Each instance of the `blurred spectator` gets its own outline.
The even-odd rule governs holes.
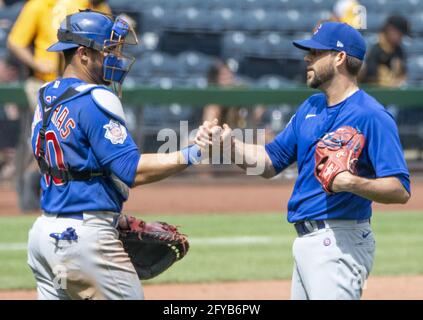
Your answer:
[[[17,66],[16,66],[10,62],[6,54],[2,52],[0,52],[0,83],[4,83],[17,82],[19,79],[19,74]]]
[[[56,78],[59,72],[59,56],[57,53],[47,52],[46,49],[57,40],[57,30],[61,21],[69,14],[76,12],[80,9],[85,9],[89,8],[106,13],[111,13],[110,9],[104,1],[94,0],[76,0],[72,1],[66,0],[29,0],[24,6],[8,38],[8,46],[12,53],[26,66],[30,69],[31,76],[26,81],[26,90],[31,108],[34,109],[36,102],[36,93],[41,85],[47,81],[51,81]]]
[[[105,1],[91,0],[29,0],[24,5],[8,37],[8,45],[9,49],[19,61],[29,68],[31,74],[25,82],[25,90],[30,107],[22,112],[21,123],[21,137],[19,141],[17,170],[19,203],[22,210],[27,211],[39,209],[39,188],[36,181],[39,181],[38,167],[31,153],[29,143],[32,114],[37,103],[37,93],[43,83],[54,80],[60,73],[60,57],[57,53],[47,52],[46,49],[57,40],[57,30],[61,22],[65,19],[66,15],[74,13],[81,9],[91,9],[110,14],[111,11]]]
[[[378,41],[369,51],[366,58],[364,68],[361,77],[362,82],[388,87],[398,87],[404,84],[406,80],[406,56],[403,48],[402,47],[402,40],[404,35],[409,35],[410,29],[408,22],[404,17],[394,15],[387,18],[387,19],[379,34]]]
[[[233,107],[222,106],[217,104],[209,104],[204,107],[203,114],[203,121],[211,121],[214,119],[218,119],[220,123],[226,123],[230,126],[232,125],[236,127],[245,127],[245,123],[240,123],[241,119],[239,114],[240,112],[239,108]],[[235,87],[235,79],[234,74],[228,64],[218,59],[210,68],[207,74],[208,84],[209,86],[226,87]]]
[[[0,108],[0,134],[3,138],[0,142],[0,180],[3,181],[12,179],[15,173],[15,150],[17,142],[17,138],[19,131],[19,110],[17,105],[13,103],[5,103]],[[18,67],[11,64],[7,56],[3,52],[0,55],[0,83],[4,83],[17,82],[19,78]]]
[[[352,26],[357,29],[361,29],[365,27],[366,19],[364,7],[356,0],[339,0],[334,4],[333,15],[333,20],[343,22],[348,24]]]

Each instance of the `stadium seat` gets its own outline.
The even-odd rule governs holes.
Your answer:
[[[180,139],[186,139],[189,137],[185,137],[186,132],[179,132],[180,128],[180,121],[188,121],[188,130],[192,130],[197,128],[199,123],[201,123],[202,112],[201,108],[174,103],[169,105],[154,105],[150,104],[143,107],[142,121],[141,126],[141,135],[143,138],[143,152],[158,152],[159,147],[162,146],[165,141],[158,141],[158,134],[162,129],[166,130],[170,129],[177,133]],[[166,138],[166,131],[162,131],[163,138]],[[166,149],[161,152],[167,151]],[[173,134],[170,131],[169,134]]]
[[[142,11],[141,17],[139,23],[141,24],[141,28],[143,32],[150,31],[154,32],[158,32],[162,30],[164,26],[164,23],[173,17],[173,12],[169,11],[161,6],[156,5],[152,7]]]
[[[419,12],[411,16],[410,21],[411,28],[411,32],[414,34],[422,35],[423,37],[423,11],[421,12]]]
[[[240,11],[239,10],[238,15],[242,17],[241,23],[240,30],[245,31],[254,32],[258,32],[268,30],[269,19],[268,18],[268,13],[262,9],[254,9],[256,10]]]
[[[178,70],[178,77],[197,76],[205,76],[210,68],[214,60],[215,59],[211,57],[198,52],[194,52],[184,52],[179,54],[176,61],[177,66]]]
[[[233,14],[232,15],[230,19],[228,19],[224,22],[225,24],[225,29],[228,31],[243,31],[245,27],[246,22],[245,19],[245,12],[234,9],[236,10],[231,9]]]
[[[144,124],[143,127],[152,130],[155,135],[153,141],[157,141],[158,126],[161,128],[169,128],[178,131],[180,126],[180,121],[189,121],[189,128],[190,130],[194,129],[194,125],[197,125],[200,121],[202,112],[201,108],[195,108],[191,106],[174,103],[169,105],[145,105],[143,109],[143,120]]]
[[[311,12],[322,10],[332,10],[334,5],[334,1],[322,0],[275,0],[280,3],[275,5],[279,6],[281,9],[290,10],[298,10],[305,16],[302,18],[306,19],[308,14]]]
[[[0,48],[6,48],[6,44],[8,35],[12,27],[14,22],[19,14],[20,11],[23,5],[23,3],[19,2],[15,4],[10,6],[3,7],[0,11]]]
[[[253,79],[257,79],[265,75],[271,74],[275,74],[283,76],[285,71],[286,64],[285,60],[281,59],[271,59],[259,57],[245,57],[240,60],[239,69],[239,73]]]
[[[113,12],[119,12],[129,10],[131,10],[133,6],[133,2],[135,1],[129,0],[109,0],[108,3],[111,8]],[[151,1],[143,0],[139,0],[139,3],[138,3],[140,7],[145,8],[149,3],[150,5]]]
[[[195,88],[199,88],[202,89],[207,87],[208,86],[208,82],[206,77],[202,77],[201,76],[197,77],[186,77],[182,79],[181,79],[180,83],[181,87]]]
[[[158,45],[160,35],[158,33],[152,32],[146,32],[141,35],[138,36],[139,42],[140,42],[138,46],[138,47],[142,47],[144,51],[149,50],[156,50],[156,49]]]
[[[198,3],[197,1],[189,0],[159,0],[161,4],[162,5],[169,9],[174,10],[184,10],[184,8],[195,7]],[[154,0],[152,1],[156,1],[158,0]]]
[[[221,32],[231,30],[237,30],[242,28],[243,23],[243,19],[239,17],[239,13],[230,8],[226,7],[217,10],[209,11],[208,13],[210,17],[209,19],[210,23],[208,27],[208,30],[216,32]]]
[[[413,85],[415,85],[420,84],[423,80],[423,55],[419,55],[421,56],[410,57],[407,62],[407,72],[408,82]]]
[[[198,0],[203,3],[205,3],[200,5],[210,10],[217,10],[225,7],[229,5],[235,1],[233,0],[228,1],[226,0],[210,0],[206,1],[202,0]]]
[[[255,86],[259,88],[274,89],[278,89],[290,87],[294,87],[298,86],[298,83],[296,82],[280,76],[279,75],[275,75],[269,74],[271,75],[266,75],[261,77],[255,82]]]
[[[274,31],[278,31],[288,33],[303,31],[311,32],[311,31],[317,24],[321,20],[327,18],[329,14],[328,11],[322,11],[312,12],[307,14],[307,18],[304,17],[301,11],[295,10],[290,10],[286,11],[274,12],[268,14],[268,24],[270,25],[269,29]]]
[[[258,57],[269,58],[286,58],[290,56],[290,51],[292,51],[293,47],[290,39],[282,37],[279,33],[272,32],[258,36],[249,36],[246,40],[245,45],[241,46],[242,52],[242,56]]]
[[[7,39],[8,33],[6,30],[0,28],[0,50],[5,50],[6,48]]]
[[[284,10],[290,7],[290,2],[286,0],[260,0],[260,3],[262,7],[263,8],[270,12],[275,12],[280,10]]]
[[[245,43],[242,47],[243,52],[242,53],[243,56],[256,57],[268,57],[269,53],[269,51],[267,47],[267,42],[265,37],[259,36],[249,36],[248,38],[247,36],[247,40]]]
[[[301,19],[300,11],[294,10],[290,10],[288,11],[278,12],[274,12],[269,15],[269,23],[274,31],[285,32],[289,32],[298,31],[302,30],[301,26],[303,19]]]
[[[143,55],[134,63],[131,75],[136,76],[147,78],[153,76],[177,76],[177,60],[172,56],[165,53],[157,52],[148,52]]]
[[[226,58],[230,58],[231,57],[236,59],[240,59],[241,58],[244,51],[243,48],[245,44],[248,39],[247,35],[243,32],[238,31],[234,32],[226,32],[222,39],[222,56]]]
[[[307,15],[307,19],[300,19],[301,22],[298,30],[303,31],[311,32],[315,27],[323,21],[329,19],[331,15],[330,11],[321,10],[320,11],[316,11]]]
[[[162,33],[159,43],[159,49],[164,52],[171,53],[169,54],[176,55],[185,51],[198,51],[204,53],[208,55],[216,56],[220,56],[221,52],[221,33],[206,32],[194,31],[190,32],[184,31],[179,32],[175,31],[167,31]]]
[[[189,5],[192,2],[189,0],[136,0],[138,1],[130,0],[113,0],[108,2],[112,8],[141,11],[147,10],[155,6],[159,6],[165,8],[168,10],[173,10],[181,8],[181,7]]]
[[[401,14],[405,16],[414,12],[419,9],[418,3],[419,5],[420,0],[361,0],[360,3],[366,8],[367,14],[372,14],[379,13],[382,11],[386,14]]]
[[[180,10],[173,12],[172,17],[169,17],[164,23],[165,28],[169,30],[177,30],[181,31],[194,30],[207,30],[213,21],[212,21],[208,11],[200,10],[194,7],[190,7],[184,10]]]
[[[262,1],[263,0],[244,0],[243,7],[246,10],[250,10],[265,9],[264,4]]]
[[[406,38],[403,42],[405,51],[406,51],[408,57],[414,56],[417,55],[421,55],[423,52],[423,37],[419,38],[415,37],[407,39]]]
[[[23,5],[21,2],[19,2],[15,4],[10,6],[3,7],[0,11],[0,30],[2,30],[7,33],[8,32],[9,32],[18,16],[21,9]]]
[[[387,17],[387,14],[385,13],[373,13],[367,12],[367,32],[379,32],[383,25]]]
[[[294,53],[293,55],[294,48],[292,44],[292,40],[291,37],[284,37],[277,33],[270,33],[264,36],[265,40],[266,47],[269,57],[286,57],[284,58],[295,56],[299,56]]]

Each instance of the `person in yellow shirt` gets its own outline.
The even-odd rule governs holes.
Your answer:
[[[19,61],[29,68],[30,74],[25,83],[25,90],[29,108],[21,110],[21,134],[17,154],[16,172],[18,173],[17,184],[20,207],[22,211],[31,211],[39,209],[39,176],[38,169],[32,158],[28,141],[30,135],[32,114],[37,104],[37,92],[43,83],[54,80],[60,73],[60,54],[46,51],[48,47],[57,41],[57,31],[61,22],[68,15],[86,9],[90,9],[111,15],[111,9],[104,0],[29,0],[24,5],[9,35],[7,44],[10,51]]]
[[[91,9],[102,12],[107,14],[111,14],[111,10],[104,1],[94,0],[29,0],[25,5],[22,10],[8,37],[8,46],[11,52],[24,64],[32,71],[32,76],[40,82],[44,82],[51,81],[57,77],[59,69],[59,55],[56,53],[47,52],[46,49],[57,40],[56,30],[58,29],[60,22],[68,15],[84,9]],[[36,100],[29,101],[33,109],[35,106]],[[30,49],[33,44],[33,51]]]

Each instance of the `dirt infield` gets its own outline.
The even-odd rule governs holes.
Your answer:
[[[131,190],[130,198],[123,208],[125,212],[137,212],[141,214],[153,214],[208,213],[226,213],[285,212],[287,203],[292,191],[293,184],[268,181],[258,178],[247,177],[243,179],[237,179],[233,182],[205,179],[205,181],[199,179],[194,183],[187,183],[177,179],[172,179],[168,181],[140,187]],[[405,210],[423,210],[423,197],[419,196],[423,194],[423,179],[414,179],[412,183],[412,197],[406,205],[388,205],[374,204],[374,209],[380,211]],[[15,191],[9,188],[1,187],[0,192],[0,215],[11,215],[20,214],[17,205],[17,197]]]
[[[131,196],[123,209],[127,212],[136,212],[144,215],[149,214],[216,213],[230,213],[285,212],[287,203],[292,191],[292,183],[284,183],[272,181],[268,182],[254,178],[245,178],[229,182],[224,180],[213,183],[208,180],[199,179],[194,183],[188,183],[175,179],[131,190]],[[258,282],[235,282],[204,284],[190,284],[146,285],[145,294],[147,299],[250,299],[254,300],[263,299],[289,299],[290,281],[262,281]],[[423,299],[423,276],[408,277],[375,277],[371,278],[364,293],[363,299]],[[407,210],[423,211],[423,180],[414,179],[412,183],[412,198],[406,205],[374,205],[374,209],[378,211]],[[6,216],[19,214],[16,193],[9,188],[0,187],[0,215]],[[0,299],[33,299],[37,296],[34,291],[0,291]]]
[[[144,287],[145,295],[146,299],[151,300],[285,300],[290,298],[290,281],[255,281],[253,282],[232,282],[205,284],[176,284],[148,285]],[[419,300],[423,299],[423,276],[406,276],[402,277],[373,277],[368,281],[366,289],[364,290],[363,299],[368,300]],[[13,300],[19,300],[36,299],[36,291],[0,291],[0,300],[10,299]]]

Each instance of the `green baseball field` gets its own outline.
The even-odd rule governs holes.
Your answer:
[[[157,220],[166,221],[183,227],[182,231],[189,235],[191,246],[188,256],[155,279],[145,282],[146,290],[156,284],[221,283],[232,282],[281,280],[290,278],[292,265],[291,246],[295,236],[292,226],[286,222],[284,215],[272,213],[243,214],[230,214],[148,215],[148,221]],[[378,277],[411,276],[423,275],[423,211],[400,211],[396,212],[377,212],[372,221],[377,243],[376,259],[372,276]],[[35,283],[26,262],[26,249],[27,233],[36,216],[1,216],[0,221],[0,288],[6,295],[10,290],[35,289]],[[411,279],[409,285],[412,291],[413,284]]]

